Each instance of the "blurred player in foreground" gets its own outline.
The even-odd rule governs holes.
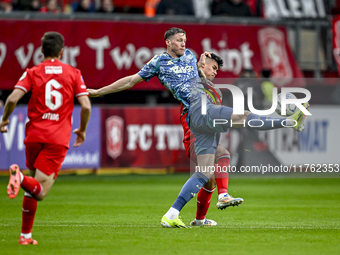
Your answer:
[[[73,147],[78,147],[85,141],[87,125],[90,117],[91,107],[86,86],[79,70],[60,61],[63,52],[64,42],[63,36],[56,32],[46,32],[41,40],[42,50],[45,59],[41,64],[26,70],[17,83],[5,103],[4,114],[0,123],[0,130],[2,134],[7,132],[6,126],[10,123],[9,117],[15,108],[17,103],[27,92],[33,91],[28,106],[28,116],[29,120],[26,125],[25,151],[26,155],[26,164],[29,170],[29,176],[23,175],[16,163],[9,168],[10,176],[7,192],[10,198],[15,198],[21,187],[25,192],[22,209],[22,225],[19,245],[38,244],[32,237],[32,228],[37,207],[37,202],[45,198],[54,183],[68,150],[72,127],[71,120],[75,96],[81,105],[81,116],[80,127],[72,132],[78,135]]]
[[[222,105],[214,105],[210,100],[206,100],[206,115],[202,115],[202,98],[206,95],[197,70],[201,68],[207,55],[211,57],[209,52],[203,53],[198,61],[192,52],[186,48],[186,34],[184,30],[177,28],[170,28],[164,35],[165,42],[167,46],[167,51],[159,55],[154,56],[139,72],[133,75],[125,77],[109,85],[97,90],[89,89],[90,96],[98,96],[110,93],[114,93],[131,88],[136,84],[142,81],[147,81],[156,76],[159,80],[173,95],[178,100],[183,104],[183,110],[182,115],[188,113],[186,120],[191,130],[195,137],[195,152],[197,156],[198,169],[188,180],[184,185],[173,205],[161,219],[161,223],[162,227],[188,228],[179,217],[179,213],[188,201],[190,201],[209,180],[214,173],[210,170],[214,167],[215,155],[220,137],[220,132],[227,132],[232,120],[233,127],[246,125],[257,130],[267,130],[285,127],[281,123],[284,122],[286,127],[291,127],[298,131],[304,130],[304,122],[305,116],[303,112],[299,110],[293,115],[288,118],[280,118],[274,119],[270,117],[261,116],[245,111],[243,115],[237,115],[233,114],[233,109]],[[229,121],[224,124],[213,126],[214,119],[225,119]]]
[[[210,205],[212,195],[217,185],[218,195],[217,208],[222,210],[230,206],[237,206],[243,202],[243,198],[234,198],[228,194],[228,184],[229,176],[227,171],[215,171],[213,176],[200,190],[197,195],[197,205],[196,218],[189,224],[192,226],[214,226],[218,224],[215,221],[210,219],[206,219],[206,215]],[[222,99],[222,94],[218,88],[214,88],[213,80],[217,74],[219,68],[223,65],[223,61],[220,57],[213,53],[210,53],[211,57],[205,55],[204,64],[198,71],[201,78],[202,82],[208,90],[206,94],[210,95],[210,100],[216,104],[220,104],[220,99]],[[197,157],[195,151],[195,147],[194,143],[196,139],[190,130],[186,120],[188,112],[180,116],[182,126],[184,131],[184,144],[186,153],[190,160],[197,164]],[[230,155],[229,151],[220,145],[218,145],[215,155],[215,163],[216,169],[228,169],[230,161]],[[183,104],[181,104],[181,112],[183,112]],[[215,96],[219,98],[211,98]]]

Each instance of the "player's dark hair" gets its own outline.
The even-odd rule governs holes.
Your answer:
[[[165,40],[170,38],[172,36],[179,33],[183,33],[186,34],[184,30],[183,30],[179,28],[173,27],[169,29],[165,32],[164,37]]]
[[[56,32],[46,32],[42,38],[41,39],[42,51],[45,57],[58,57],[60,52],[64,46],[64,38],[60,33]]]
[[[211,59],[215,60],[217,62],[218,66],[219,69],[221,66],[223,66],[223,62],[224,63],[222,59],[222,58],[217,55],[213,53],[211,53]],[[210,58],[208,55],[207,58]]]

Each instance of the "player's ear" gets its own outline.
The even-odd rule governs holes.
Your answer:
[[[61,59],[63,52],[64,48],[62,48],[59,54],[59,59]]]
[[[170,46],[171,44],[171,40],[170,39],[166,39],[165,43],[166,43],[167,46]]]

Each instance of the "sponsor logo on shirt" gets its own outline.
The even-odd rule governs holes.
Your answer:
[[[194,67],[192,66],[186,65],[188,66],[183,67],[185,66],[175,66],[171,67],[171,70],[176,73],[188,73],[194,71]]]
[[[61,74],[63,73],[62,66],[45,66],[45,74]]]
[[[25,71],[20,78],[19,81],[23,80],[26,76],[27,74],[27,72]]]

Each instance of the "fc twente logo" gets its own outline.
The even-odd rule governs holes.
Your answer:
[[[122,154],[123,148],[123,139],[124,121],[121,117],[117,116],[112,116],[106,119],[106,129],[107,147],[107,151],[108,155],[112,157],[114,159],[118,157]]]

